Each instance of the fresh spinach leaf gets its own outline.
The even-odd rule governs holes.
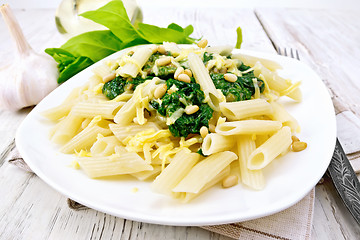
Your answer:
[[[59,72],[58,83],[62,83],[85,68],[93,64],[94,63],[90,58],[83,56],[79,56],[77,57],[72,54],[69,52],[63,49],[57,48],[49,48],[44,51],[55,59],[54,60],[58,63]]]
[[[169,129],[173,136],[178,137],[186,137],[190,134],[199,134],[200,132],[200,128],[203,126],[209,127],[208,126],[209,121],[212,116],[213,112],[213,108],[212,110],[209,105],[205,104],[200,104],[199,109],[196,113],[190,115],[184,114],[179,118],[175,121],[175,123],[169,126]]]
[[[112,80],[105,83],[102,89],[102,93],[109,99],[111,100],[113,99],[124,92],[125,91],[126,79],[122,78],[121,76],[117,76],[116,78]]]
[[[62,49],[72,53],[76,56],[85,56],[89,58],[94,62],[96,62],[104,58],[104,56],[107,56],[122,49],[122,43],[112,32],[108,30],[100,31],[87,32],[80,35],[74,37],[61,46]]]
[[[204,52],[203,57],[203,63],[206,65],[208,61],[212,60],[213,58],[213,54],[212,53]]]
[[[87,57],[82,56],[80,57],[76,57],[72,63],[68,64],[67,65],[60,73],[58,78],[58,82],[59,84],[64,82],[81,71],[94,63],[92,60]]]
[[[166,83],[169,90],[174,84],[178,90],[172,93],[166,93],[161,99],[161,105],[159,102],[153,101],[150,102],[153,108],[157,110],[159,114],[167,117],[171,117],[174,112],[181,108],[185,108],[189,105],[199,105],[199,110],[193,114],[190,115],[184,114],[168,127],[173,136],[178,137],[186,137],[192,133],[199,133],[201,127],[204,126],[208,127],[208,122],[212,116],[213,110],[205,103],[203,103],[204,99],[204,94],[200,89],[200,85],[196,83],[193,78],[191,83],[187,83],[172,79],[168,79]]]
[[[138,25],[138,29],[147,41],[151,42],[152,43],[162,43],[165,41],[170,42],[174,42],[183,44],[187,44],[194,43],[194,40],[191,39],[186,36],[183,31],[181,31],[175,30],[171,28],[163,28],[156,26],[143,23],[139,23]]]
[[[106,27],[116,36],[123,42],[129,42],[135,39],[144,39],[141,35],[130,22],[122,1],[117,0],[113,0],[104,6],[96,10],[83,13],[80,16],[84,17],[102,25]]]
[[[252,78],[256,78],[253,73],[252,71],[238,78],[236,82],[229,82],[224,79],[224,75],[222,74],[218,74],[214,73],[210,74],[211,78],[213,81],[216,88],[221,90],[225,97],[228,102],[238,101],[249,100],[251,97],[255,92],[254,84]],[[264,84],[262,80],[258,79],[257,78],[258,85],[260,89],[260,92],[263,92],[264,88]]]

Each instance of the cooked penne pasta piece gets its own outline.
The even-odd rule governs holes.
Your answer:
[[[278,121],[264,120],[243,120],[239,121],[227,122],[217,125],[215,129],[215,132],[221,135],[229,136],[229,135],[252,134],[266,134],[275,132],[281,128],[282,127],[282,123]]]
[[[161,166],[157,165],[153,166],[153,170],[147,170],[139,172],[134,173],[130,174],[139,180],[142,181],[144,181],[153,178],[158,175],[161,171]]]
[[[172,191],[174,192],[197,193],[199,193],[204,186],[212,180],[225,168],[233,161],[237,159],[236,154],[230,151],[225,151],[223,152],[216,153],[204,159],[194,166],[191,170],[184,178]]]
[[[214,53],[224,56],[229,56],[234,48],[232,46],[228,45],[223,45],[225,46],[215,46],[207,47],[206,50],[207,52]]]
[[[103,101],[99,102],[78,102],[72,109],[73,114],[81,117],[88,118],[93,118],[96,116],[100,115],[102,118],[107,119],[113,119],[117,112],[125,103],[125,102]]]
[[[265,81],[271,89],[277,92],[281,95],[285,95],[295,100],[296,101],[301,101],[302,97],[301,91],[298,87],[299,83],[292,84],[291,81],[285,79],[281,77],[276,73],[278,72],[273,72],[268,69],[265,67],[259,62],[257,62],[254,67],[254,73],[256,77],[259,77],[260,73],[265,79]]]
[[[75,115],[70,112],[70,114],[60,121],[56,126],[56,130],[53,134],[51,138],[51,141],[58,144],[64,144],[71,140],[78,132],[81,126],[84,119],[85,118],[81,117]]]
[[[90,148],[96,140],[96,139],[99,133],[100,134],[104,136],[110,135],[111,133],[110,128],[109,130],[108,126],[110,122],[105,120],[102,120],[101,117],[96,117],[90,123],[87,127],[71,139],[71,140],[61,147],[60,151],[64,153],[73,153],[80,150]]]
[[[110,74],[114,73],[110,67],[104,62],[104,63],[92,69],[92,71],[96,76],[100,78],[101,81]]]
[[[272,71],[276,71],[278,69],[282,69],[282,66],[276,62],[267,59],[256,57],[246,54],[240,53],[242,54],[234,54],[230,57],[233,59],[238,59],[246,65],[253,67],[255,66],[256,62],[260,62],[263,66]]]
[[[177,198],[184,203],[186,203],[190,201],[198,196],[205,191],[221,181],[227,176],[230,174],[230,166],[228,166],[225,168],[211,180],[203,186],[203,188],[197,193],[184,192],[178,193],[180,192],[173,193],[173,195],[176,199]]]
[[[141,104],[148,104],[149,100],[153,97],[153,94],[155,90],[158,85],[164,82],[164,81],[156,77],[155,76],[152,80],[148,80],[138,86],[135,90],[133,95],[121,108],[117,113],[114,118],[114,122],[125,126],[132,122],[133,120],[136,116],[137,112],[137,108],[141,107]]]
[[[200,86],[205,96],[205,100],[213,110],[218,111],[219,111],[219,103],[223,101],[224,97],[215,87],[215,86],[207,70],[200,57],[194,53],[189,53],[188,58],[189,65],[196,81]]]
[[[233,121],[255,116],[264,115],[268,115],[272,113],[272,108],[270,104],[264,99],[254,99],[252,100],[248,100],[236,102],[224,102],[220,103],[220,110],[228,119]]]
[[[90,149],[91,155],[94,156],[109,156],[115,153],[115,147],[117,146],[121,146],[122,144],[115,136],[111,136],[103,137],[99,136],[98,135],[97,140],[92,146]]]
[[[135,78],[142,68],[146,62],[150,57],[153,53],[153,51],[152,47],[148,46],[142,46],[144,47],[139,47],[134,53],[126,64],[118,69],[116,73],[123,77],[127,77],[129,76]]]
[[[279,103],[275,102],[271,102],[271,105],[274,110],[272,114],[270,116],[271,119],[275,121],[279,121],[282,122],[283,126],[288,126],[291,128],[292,132],[300,132],[300,126],[295,118]]]
[[[256,170],[264,168],[266,166],[273,160],[278,156],[288,150],[292,142],[291,135],[291,131],[290,127],[285,126],[268,139],[267,141],[260,146],[254,151],[251,154],[248,159],[248,165],[247,165],[250,170]]]
[[[244,184],[254,189],[259,190],[263,189],[265,185],[265,180],[263,175],[262,170],[249,170],[247,164],[248,166],[248,159],[250,155],[256,148],[256,146],[254,140],[252,140],[251,136],[247,135],[242,135],[244,136],[238,136],[237,139],[237,145],[239,161],[239,165],[241,181]]]
[[[110,156],[92,157],[84,157],[78,158],[78,162],[81,167],[89,177],[94,178],[117,175],[134,173],[149,170],[153,170],[153,167],[145,162],[138,154],[134,153],[117,153]]]
[[[215,133],[210,133],[204,138],[201,149],[202,149],[203,154],[207,156],[215,153],[224,151],[229,150],[231,150],[235,143],[233,136],[223,136],[219,134]]]
[[[157,124],[152,122],[148,122],[147,124],[141,125],[135,124],[133,123],[126,126],[124,126],[117,124],[110,124],[109,127],[118,140],[122,141],[129,136],[133,136],[140,132],[151,129],[157,131],[161,129]]]
[[[63,117],[68,115],[73,105],[77,102],[76,100],[82,92],[86,89],[87,89],[87,86],[82,86],[76,88],[72,90],[67,98],[58,106],[49,109],[43,112],[42,113],[43,116],[51,120],[57,120]]]
[[[200,155],[196,153],[192,153],[186,150],[182,150],[175,155],[171,162],[161,173],[154,181],[151,186],[151,189],[155,192],[170,195],[172,194],[172,190],[189,172],[198,161],[199,161]]]

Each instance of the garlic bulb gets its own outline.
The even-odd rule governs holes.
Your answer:
[[[7,4],[0,6],[0,10],[11,34],[16,43],[17,49],[16,55],[14,61],[10,65],[0,68],[0,109],[18,110],[24,107],[35,105],[59,85],[57,83],[58,74],[57,63],[49,56],[34,52],[24,37],[20,27],[15,18],[9,6]]]

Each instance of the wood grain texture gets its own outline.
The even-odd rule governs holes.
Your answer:
[[[358,64],[359,20],[358,16],[340,12],[323,12],[311,10],[289,10],[261,9],[256,11],[240,9],[182,9],[150,8],[144,10],[144,22],[164,26],[174,21],[181,25],[194,24],[194,36],[208,38],[210,45],[227,44],[234,45],[236,40],[236,27],[241,26],[243,30],[244,40],[242,48],[266,52],[275,53],[273,45],[284,47],[293,47],[301,50],[301,58],[312,66],[325,80],[331,82],[335,90],[343,84],[350,96],[341,95],[354,111],[358,109],[359,97],[351,95],[357,90],[354,78],[349,71],[356,73]],[[66,198],[55,191],[35,175],[24,172],[6,161],[9,152],[14,146],[14,136],[17,128],[30,109],[26,109],[16,113],[0,112],[0,239],[158,239],[220,239],[224,240],[229,238],[195,227],[179,227],[155,225],[130,221],[92,210],[74,211],[67,207]],[[316,187],[315,211],[312,235],[314,239],[356,239],[360,234],[359,226],[356,225],[342,203],[330,182],[326,179],[325,183]],[[41,51],[47,47],[56,47],[65,42],[56,30],[54,20],[54,10],[35,10],[25,11],[19,10],[15,13],[29,42],[36,51]],[[0,22],[0,67],[7,63],[12,57],[14,49],[3,21]],[[349,80],[353,83],[349,85],[343,83]],[[333,82],[333,74],[339,82]],[[336,49],[334,53],[328,49]]]
[[[258,17],[275,46],[284,48],[285,47],[299,49],[301,60],[307,63],[316,71],[331,90],[334,96],[338,98],[345,107],[360,117],[360,82],[358,78],[360,71],[358,66],[360,65],[360,50],[359,46],[360,38],[360,23],[358,13],[348,11],[320,10],[275,9],[257,9],[256,13]]]
[[[339,99],[346,108],[352,111],[359,116],[360,110],[359,105],[360,101],[359,94],[359,81],[357,76],[360,72],[358,68],[359,60],[359,49],[354,50],[354,47],[360,39],[359,23],[358,16],[350,12],[332,11],[286,9],[286,12],[282,9],[257,9],[256,14],[273,43],[276,47],[285,48],[283,47],[298,49],[300,53],[300,58],[314,69],[331,89],[333,95]],[[356,239],[360,234],[360,227],[352,217],[344,205],[336,192],[329,178],[325,178],[324,184],[316,186],[316,196],[313,233],[313,239]],[[352,36],[350,40],[348,33]]]

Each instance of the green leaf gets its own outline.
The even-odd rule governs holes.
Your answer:
[[[186,36],[189,36],[193,33],[194,29],[192,25],[188,25],[188,26],[184,28],[184,32]]]
[[[102,31],[96,31],[88,32],[84,33],[72,38],[65,43],[65,44],[60,47],[76,56],[85,56],[89,58],[94,62],[98,61],[109,55],[122,49],[122,43],[112,32],[108,30]]]
[[[184,29],[179,25],[175,23],[170,23],[172,24],[169,24],[167,28],[170,29],[172,29],[180,32],[184,32]]]
[[[59,75],[58,82],[59,84],[64,82],[87,67],[93,64],[94,63],[91,59],[82,56],[80,57],[75,58],[73,62],[69,64],[61,71]]]
[[[236,30],[237,34],[237,41],[235,47],[236,48],[240,49],[242,42],[242,30],[239,26]]]
[[[139,33],[134,27],[131,23],[122,2],[123,1],[115,0],[96,10],[86,12],[80,15],[81,16],[91,20],[102,25],[106,27],[116,36],[123,42],[128,42],[134,39],[143,37]]]
[[[156,43],[159,44],[165,41],[171,42],[175,42],[181,44],[193,43],[193,41],[187,37],[184,33],[170,28],[162,28],[157,26],[141,23],[138,24],[139,27],[138,31],[139,30],[143,35],[146,40],[152,43]]]

